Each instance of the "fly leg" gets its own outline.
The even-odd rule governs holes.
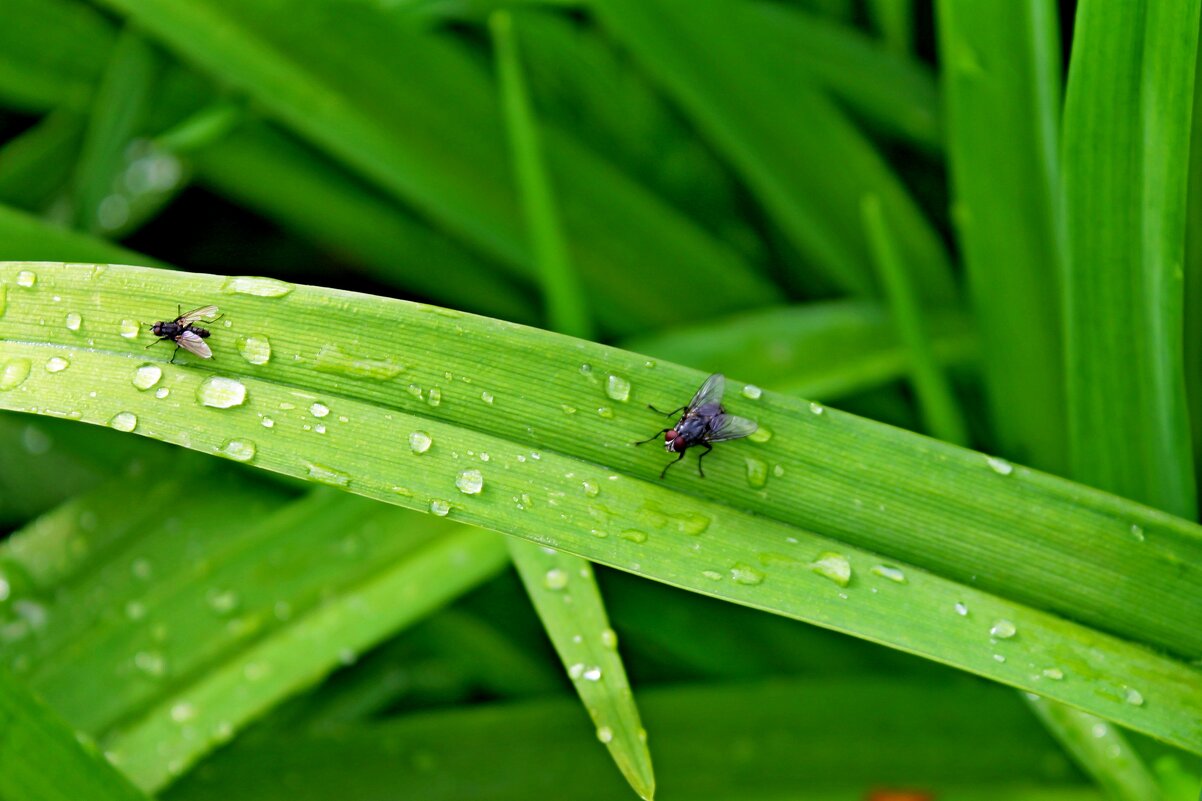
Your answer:
[[[702,459],[713,450],[713,446],[706,442],[699,443],[706,448],[705,452],[701,453],[698,458],[698,468],[701,479],[705,477],[702,467]]]
[[[685,455],[686,451],[681,451],[677,459],[672,462],[668,463],[662,471],[661,470],[660,478],[663,479],[668,469],[669,468],[683,459]]]
[[[175,348],[168,363],[174,364],[174,358],[181,346],[176,341]]]
[[[637,446],[638,445],[645,444],[654,440],[660,437],[672,429],[664,429],[659,432],[651,437],[642,441],[631,443]]]
[[[683,406],[676,409],[668,412],[664,412],[649,404],[648,403],[648,408],[666,417],[671,417],[679,412],[684,411],[688,407]]]

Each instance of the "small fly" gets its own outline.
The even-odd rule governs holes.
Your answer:
[[[156,321],[151,327],[151,333],[160,338],[146,347],[148,348],[162,341],[173,341],[176,346],[170,361],[174,364],[174,357],[181,347],[199,358],[206,359],[212,358],[212,352],[209,346],[204,340],[210,336],[210,332],[195,323],[218,312],[218,307],[214,305],[207,305],[185,313],[180,312],[173,321]],[[219,316],[208,322],[216,321]]]
[[[712,449],[712,443],[741,438],[753,434],[759,425],[751,420],[726,413],[721,403],[724,391],[725,379],[722,374],[713,374],[705,381],[687,405],[666,413],[649,406],[654,411],[668,417],[683,411],[682,415],[674,427],[665,429],[645,440],[633,444],[640,445],[655,440],[660,434],[664,434],[664,447],[667,452],[680,454],[676,460],[668,463],[660,474],[660,479],[664,478],[668,468],[683,459],[688,448],[695,445],[701,445],[707,450],[698,457],[699,476],[704,477],[701,461]]]

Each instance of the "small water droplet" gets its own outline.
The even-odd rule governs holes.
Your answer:
[[[296,288],[293,284],[272,278],[251,276],[235,276],[227,278],[222,287],[221,291],[225,293],[232,293],[243,294],[261,297],[279,297],[286,296]]]
[[[225,441],[221,448],[221,453],[231,459],[241,462],[248,462],[252,460],[256,453],[256,447],[254,443],[248,440],[229,439]]]
[[[607,396],[616,401],[623,402],[627,402],[629,398],[631,389],[631,383],[625,378],[615,374],[609,374],[606,380],[605,391]]]
[[[565,415],[575,414],[577,410],[575,407],[565,404],[561,404],[560,408]]]
[[[163,372],[160,366],[150,363],[139,366],[135,371],[132,378],[132,384],[138,389],[143,391],[152,388],[161,380]]]
[[[166,659],[162,653],[158,651],[139,651],[134,656],[134,664],[137,669],[148,676],[157,679],[163,677],[167,671],[167,663]]]
[[[345,487],[350,484],[351,478],[348,474],[320,464],[314,463],[306,463],[309,478],[317,482],[333,486]]]
[[[323,418],[330,414],[330,409],[322,403],[316,402],[309,407],[309,411],[311,415],[317,418]]]
[[[136,415],[130,412],[120,412],[112,417],[107,425],[122,432],[130,432],[134,430],[137,424],[137,419]]]
[[[261,334],[254,334],[246,336],[239,336],[237,340],[237,346],[241,355],[250,365],[263,365],[270,361],[272,351],[268,336]]]
[[[137,321],[127,318],[120,320],[118,331],[121,337],[128,339],[132,339],[137,338],[142,328]]]
[[[1091,731],[1092,736],[1096,739],[1100,739],[1106,737],[1109,732],[1108,726],[1103,723],[1097,723],[1092,726]]]
[[[559,568],[552,568],[546,572],[543,583],[547,589],[555,591],[563,590],[567,585],[569,581],[569,576],[565,571]]]
[[[992,470],[1000,475],[1007,476],[1013,472],[1013,465],[1002,459],[995,457],[987,457],[986,460],[988,465]]]
[[[65,321],[65,325],[68,330],[75,331],[79,331],[83,320],[78,313],[73,312],[66,314]]]
[[[820,554],[818,558],[811,563],[811,569],[816,573],[831,580],[841,587],[846,587],[850,583],[852,572],[849,560],[844,555],[833,552],[825,552]]]
[[[426,401],[429,406],[436,407],[440,405],[441,401],[441,390],[437,387],[433,387],[428,390]]]
[[[610,743],[614,737],[614,733],[611,727],[606,726],[597,727],[596,734],[597,738],[601,743],[606,744]]]
[[[482,391],[480,396],[482,401],[486,404],[491,405],[494,403],[494,398],[493,394],[486,391]]]
[[[37,278],[36,273],[29,270],[23,270],[18,273],[16,282],[19,286],[29,288],[35,285]]]
[[[473,495],[480,493],[484,484],[482,472],[477,469],[468,469],[460,472],[457,477],[455,482],[456,486],[462,493]]]
[[[969,611],[967,606],[961,602],[957,602],[954,606],[955,611],[958,615],[963,616],[967,616]]]
[[[775,464],[772,471],[775,477],[783,477],[785,473],[784,467],[779,464]]]
[[[905,583],[906,579],[904,572],[900,569],[895,567],[884,565],[876,565],[869,569],[871,573],[878,576],[897,583]]]
[[[764,443],[769,441],[773,437],[773,432],[768,428],[761,425],[757,427],[755,431],[748,435],[748,440],[757,443]]]
[[[430,502],[430,509],[431,513],[437,516],[443,517],[448,515],[451,507],[449,503],[445,501],[436,499]]]
[[[597,414],[601,417],[605,419],[611,419],[614,417],[614,413],[613,409],[607,406],[603,406],[597,408]]]
[[[744,386],[742,393],[744,397],[754,400],[760,399],[762,395],[762,390],[760,387],[749,384]]]
[[[637,544],[645,542],[649,538],[646,532],[636,529],[631,528],[619,532],[618,537],[625,540],[633,542]]]
[[[582,490],[587,497],[597,497],[600,493],[600,488],[596,482],[589,480],[584,480],[581,484]]]
[[[737,563],[730,568],[730,577],[735,583],[752,586],[761,584],[765,578],[765,574],[761,571],[752,566],[745,563]]]
[[[1132,524],[1130,528],[1130,533],[1135,540],[1142,543],[1146,541],[1145,533],[1142,527],[1137,524]]]
[[[1003,663],[1006,661],[1006,657],[1003,654],[993,654],[993,659],[999,663]]]
[[[1008,620],[1004,619],[1000,619],[994,623],[990,630],[990,635],[995,638],[1000,639],[1008,639],[1013,637],[1018,632],[1015,624]]]
[[[1064,679],[1064,672],[1058,668],[1052,667],[1042,669],[1042,676],[1057,681]]]
[[[221,409],[231,408],[242,405],[246,398],[246,387],[239,380],[220,376],[209,376],[199,386],[196,391],[196,397],[205,406]]]
[[[418,454],[426,453],[430,448],[432,444],[432,439],[428,434],[423,431],[414,431],[409,436],[409,445],[413,453]]]
[[[583,679],[591,682],[595,682],[600,680],[602,676],[602,669],[598,666],[592,666],[585,668],[581,675]]]
[[[236,592],[231,589],[220,589],[212,588],[206,594],[206,601],[212,611],[221,616],[225,616],[230,614],[238,608],[240,600]]]
[[[762,488],[767,484],[768,470],[768,465],[763,461],[754,457],[745,457],[746,471],[748,484],[753,488]]]
[[[124,610],[126,617],[132,621],[137,621],[143,619],[146,614],[146,608],[144,603],[134,600],[132,600],[126,603]]]
[[[261,421],[261,425],[266,428],[273,428],[275,423],[272,417],[264,416]]]
[[[48,359],[45,365],[45,370],[50,373],[55,373],[60,372],[68,368],[71,364],[64,358],[56,356]]]
[[[600,634],[600,640],[603,646],[610,650],[616,650],[618,646],[618,638],[616,632],[611,628],[604,628]]]
[[[182,724],[194,718],[197,713],[193,705],[187,702],[179,702],[172,706],[170,713],[172,721]]]
[[[9,391],[21,385],[29,375],[31,368],[31,360],[21,357],[16,357],[5,361],[0,369],[0,391]]]
[[[706,578],[713,581],[719,581],[722,577],[722,573],[716,571],[710,570],[706,570],[708,571],[703,571],[702,575]]]
[[[1141,693],[1137,690],[1130,687],[1124,688],[1124,699],[1126,703],[1135,706],[1142,706],[1144,703],[1144,699]]]

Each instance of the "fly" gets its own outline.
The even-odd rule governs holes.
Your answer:
[[[146,347],[148,348],[162,341],[173,341],[176,346],[170,361],[174,364],[174,357],[181,347],[199,358],[206,359],[212,358],[212,352],[209,346],[204,340],[210,336],[210,332],[195,323],[219,311],[216,305],[207,305],[185,313],[180,312],[175,320],[155,322],[151,327],[151,333],[160,338]],[[216,316],[213,321],[221,318]]]
[[[655,440],[660,434],[664,434],[664,447],[667,452],[680,454],[677,459],[668,463],[660,474],[660,479],[664,478],[668,468],[683,459],[688,448],[698,444],[706,449],[698,458],[699,475],[704,478],[701,460],[712,451],[712,443],[747,437],[758,429],[758,424],[751,420],[726,413],[721,403],[725,384],[723,374],[713,374],[702,385],[687,405],[666,413],[648,405],[653,410],[667,417],[684,412],[674,427],[664,429],[646,440],[634,443],[640,445]]]

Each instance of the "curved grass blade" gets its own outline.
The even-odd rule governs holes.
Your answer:
[[[33,112],[69,108],[83,112],[92,93],[95,81],[105,66],[116,36],[111,24],[91,6],[71,0],[9,0],[0,7],[0,97],[4,104]]]
[[[735,383],[726,395],[731,412],[755,418],[768,438],[724,444],[708,461],[704,482],[684,469],[659,482],[663,461],[628,445],[662,424],[642,404],[666,406],[690,397],[702,378],[698,373],[590,343],[431,307],[256,278],[186,275],[133,267],[79,268],[13,263],[0,268],[11,295],[0,325],[0,406],[105,424],[215,454],[236,440],[255,466],[495,529],[678,586],[854,634],[1059,700],[1186,748],[1202,750],[1202,704],[1197,671],[1184,662],[1202,654],[1197,628],[1202,540],[1196,525],[1089,488],[773,393],[743,398]],[[144,392],[133,382],[148,355],[118,332],[122,315],[149,320],[174,298],[219,301],[227,316],[210,341],[218,361],[169,365],[163,352],[155,360],[167,398]],[[481,470],[480,493],[462,493],[455,479],[467,466]],[[68,308],[82,315],[79,332],[53,322]],[[313,403],[330,411],[324,433],[315,430]],[[596,497],[581,490],[586,479],[602,488]],[[45,370],[55,357],[67,361],[67,369]],[[616,536],[640,530],[646,538]]]

